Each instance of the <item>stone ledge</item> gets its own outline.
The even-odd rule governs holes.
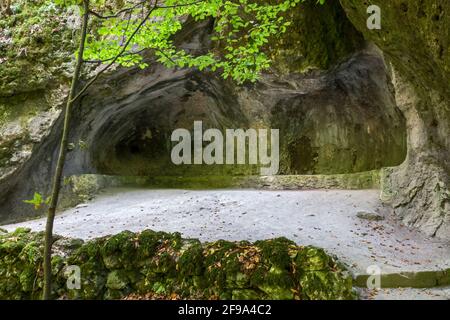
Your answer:
[[[176,296],[182,299],[282,299],[322,300],[329,299],[354,299],[356,296],[352,288],[352,279],[341,265],[319,248],[298,246],[293,242],[285,238],[258,241],[251,243],[247,241],[233,242],[221,240],[209,243],[203,243],[195,239],[182,239],[179,233],[168,233],[146,230],[139,233],[125,231],[115,235],[96,239],[87,242],[77,239],[55,237],[52,262],[54,283],[53,296],[59,299],[121,299],[133,294],[146,294],[151,293],[165,297]],[[36,233],[24,228],[18,228],[14,232],[0,235],[0,299],[40,299],[42,288],[42,265],[43,233]],[[79,266],[81,273],[81,290],[69,290],[66,285],[69,274],[68,266]]]
[[[393,273],[381,275],[381,288],[430,288],[450,285],[450,269],[445,270],[427,271],[407,272]],[[367,287],[367,281],[370,275],[356,275],[354,281],[354,285],[363,288]]]

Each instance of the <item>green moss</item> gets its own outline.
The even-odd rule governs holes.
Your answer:
[[[281,37],[272,40],[270,49],[271,57],[274,61],[274,69],[282,73],[298,72],[303,73],[315,69],[326,70],[362,47],[364,42],[362,35],[352,26],[341,7],[337,1],[326,1],[324,6],[317,5],[317,1],[311,0],[301,5],[298,10],[288,11],[286,19],[292,23],[287,32]]]
[[[256,246],[261,249],[263,258],[263,262],[281,269],[288,269],[290,264],[289,248],[293,246],[296,247],[295,242],[283,237],[274,239],[254,242]]]
[[[207,245],[204,251],[205,260],[204,260],[206,271],[206,281],[210,287],[216,287],[220,290],[226,287],[227,280],[227,276],[229,280],[232,274],[240,273],[241,267],[238,258],[239,249],[238,244],[221,240]]]
[[[74,299],[119,299],[131,293],[145,294],[150,293],[167,297],[173,294],[182,298],[225,299],[292,299],[296,298],[317,299],[352,298],[351,279],[343,275],[341,268],[322,250],[311,247],[303,248],[284,238],[260,241],[253,244],[246,241],[238,242],[219,241],[203,244],[197,240],[182,239],[179,233],[167,233],[147,230],[137,234],[127,231],[114,235],[86,242],[56,237],[55,248],[64,254],[53,255],[52,270],[54,277],[53,296]],[[26,229],[19,229],[14,232],[0,235],[0,298],[27,299],[38,299],[42,293],[42,254],[43,234],[30,232]],[[81,290],[68,290],[66,284],[68,275],[67,266],[79,265],[81,273]]]
[[[137,243],[138,239],[137,239],[136,235],[129,231],[124,231],[107,239],[101,249],[102,258],[105,265],[108,269],[117,269],[122,268],[129,269],[133,268],[133,264],[135,260]]]
[[[199,240],[192,240],[185,243],[181,249],[180,256],[178,260],[177,267],[178,274],[179,278],[189,277],[202,275],[204,271],[203,258],[203,248]]]
[[[19,236],[23,234],[26,234],[31,232],[31,229],[30,228],[20,227],[18,228],[14,231],[12,233],[13,236]]]
[[[344,272],[344,268],[332,258],[322,249],[309,246],[301,249],[297,253],[294,259],[295,271],[300,290],[299,294],[302,299],[318,300],[339,299],[353,299],[356,297],[352,288],[352,278]]]
[[[302,250],[298,252],[295,260],[297,269],[298,267],[300,270],[309,271],[319,271],[328,270],[330,266],[331,260],[329,256],[325,252],[323,249],[312,247],[307,247]]]
[[[137,249],[137,256],[139,260],[145,260],[153,256],[156,252],[157,247],[160,243],[161,233],[156,232],[151,230],[145,230],[138,235],[138,241],[139,245]]]
[[[351,299],[356,297],[352,290],[352,281],[351,277],[343,277],[336,273],[328,271],[314,271],[312,272],[306,272],[300,277],[299,282],[301,289],[301,298],[307,300],[319,300],[342,299]]]
[[[40,272],[41,268],[42,254],[41,250],[43,238],[41,233],[31,233],[29,229],[19,228],[13,232],[0,235],[0,298],[7,299],[30,299],[39,296],[42,279]]]
[[[50,1],[41,0],[31,1],[17,0],[14,5],[15,9],[14,14],[2,18],[0,22],[0,36],[6,40],[0,48],[0,57],[4,60],[0,64],[0,96],[10,96],[22,92],[29,92],[44,88],[50,85],[58,85],[56,79],[61,79],[66,72],[74,49],[74,44],[72,40],[72,33],[65,25],[66,11],[53,5]]]
[[[271,239],[273,240],[258,241],[254,244],[261,250],[260,255],[262,257],[261,262],[251,274],[251,284],[259,289],[263,292],[271,299],[292,299],[294,296],[295,281],[292,275],[291,260],[290,251],[296,247],[295,243],[285,238]]]
[[[259,275],[257,284],[255,281],[255,277],[252,278],[252,284],[258,288],[262,291],[271,299],[279,300],[282,299],[294,299],[294,291],[296,286],[292,275],[289,271],[272,266],[272,267]]]
[[[103,265],[101,253],[100,249],[105,241],[105,239],[98,239],[86,242],[85,244],[75,250],[68,258],[68,262],[75,265],[87,263],[91,263]]]
[[[21,290],[25,292],[31,292],[35,290],[35,285],[37,278],[36,270],[34,266],[33,265],[29,265],[24,268],[24,270],[20,273],[19,280],[21,286]]]
[[[109,289],[114,290],[120,290],[124,289],[128,286],[129,282],[129,280],[125,271],[121,270],[116,270],[111,272],[110,272],[107,277],[106,287]]]

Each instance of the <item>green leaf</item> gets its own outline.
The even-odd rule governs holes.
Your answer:
[[[37,210],[43,205],[41,204],[47,203],[48,198],[45,202],[43,199],[42,195],[36,192],[35,191],[33,198],[34,199],[28,200],[23,200],[24,204],[25,203],[34,205],[34,209]]]

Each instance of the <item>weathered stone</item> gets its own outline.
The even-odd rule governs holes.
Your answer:
[[[272,67],[276,73],[286,74],[293,73],[304,73],[311,72],[315,70],[327,70],[346,59],[350,55],[364,47],[364,39],[361,33],[357,31],[346,17],[345,13],[337,1],[326,1],[324,5],[319,6],[315,1],[306,1],[300,5],[298,9],[290,11],[286,14],[287,18],[292,24],[288,32],[282,37],[272,40],[270,51],[271,57],[275,61]]]
[[[138,234],[127,232],[86,242],[56,237],[52,262],[54,281],[54,298],[85,299],[120,299],[132,293],[153,294],[168,297],[173,295],[184,298],[271,299],[289,299],[300,298],[299,293],[303,291],[308,292],[307,298],[352,299],[351,285],[343,271],[330,257],[320,265],[321,275],[313,275],[318,271],[311,271],[296,263],[296,257],[304,251],[309,251],[303,256],[302,265],[317,265],[315,254],[324,255],[323,251],[311,248],[301,248],[284,238],[262,241],[258,241],[257,245],[246,242],[234,242],[220,241],[203,245],[197,240],[181,239],[179,234],[171,234],[147,230]],[[42,275],[38,272],[42,263],[43,233],[33,233],[28,229],[18,229],[13,232],[0,235],[0,298],[8,297],[14,299],[40,299],[42,292]],[[81,288],[72,290],[66,287],[67,278],[72,275],[67,268],[73,265],[79,266],[81,274]],[[102,256],[117,257],[118,264],[104,266]],[[147,254],[127,250],[130,246],[138,248],[144,245]],[[129,265],[123,264],[124,255],[134,262]],[[152,256],[151,263],[147,263],[149,256]],[[321,256],[320,261],[326,260]]]
[[[41,89],[46,89],[50,87],[57,87],[61,81],[67,80],[72,68],[72,54],[75,44],[72,40],[72,33],[66,25],[67,10],[41,0],[32,2],[19,0],[14,3],[16,9],[14,14],[2,16],[0,24],[0,97],[9,96],[20,93],[32,92]]]
[[[384,217],[378,214],[369,212],[358,212],[357,215],[358,218],[371,221],[379,221],[384,220]]]
[[[188,69],[167,70],[148,57],[151,67],[145,70],[131,69],[119,69],[103,76],[89,91],[81,104],[73,109],[73,124],[69,142],[75,147],[67,156],[64,175],[69,176],[96,173],[116,175],[191,177],[205,176],[205,180],[196,182],[197,187],[210,187],[208,176],[220,176],[221,186],[226,186],[231,177],[260,174],[256,166],[174,166],[170,159],[170,135],[174,129],[182,127],[191,129],[194,120],[202,120],[205,128],[280,128],[282,136],[280,174],[311,174],[352,173],[396,165],[402,162],[405,156],[404,121],[394,102],[387,69],[380,53],[372,48],[363,48],[364,40],[347,20],[338,4],[334,2],[321,6],[309,3],[288,17],[299,28],[287,33],[285,39],[274,40],[274,56],[278,55],[272,71],[283,75],[265,74],[256,85],[238,87],[215,74]],[[50,192],[49,178],[57,157],[61,117],[52,124],[40,116],[41,112],[57,109],[66,95],[63,89],[53,88],[46,95],[51,96],[57,93],[58,98],[49,99],[50,103],[40,100],[43,90],[17,96],[16,106],[25,101],[39,106],[37,118],[28,122],[31,134],[26,152],[17,154],[17,163],[4,167],[4,179],[0,181],[0,220],[7,222],[30,216],[43,214],[22,202],[38,190],[44,196]],[[88,199],[97,187],[97,181],[83,181],[79,189],[73,181],[67,181],[69,186],[64,189],[61,206],[70,206]],[[189,23],[186,27],[190,31],[179,33],[179,42],[187,44],[192,48],[204,48],[209,28],[202,24]],[[11,98],[5,98],[0,102],[11,103]],[[328,183],[340,185],[339,179]],[[372,182],[362,181],[367,187]],[[10,115],[8,121],[18,116]]]
[[[450,2],[445,0],[407,2],[399,0],[381,0],[376,2],[382,12],[382,30],[368,30],[366,26],[367,12],[367,4],[354,0],[342,0],[340,1],[352,23],[361,31],[368,40],[372,41],[381,49],[392,66],[392,77],[395,90],[396,103],[406,119],[408,134],[408,152],[407,159],[401,166],[387,169],[382,180],[383,198],[393,205],[394,211],[407,225],[423,230],[427,235],[450,238],[450,160],[450,92],[449,88],[450,70],[449,30],[450,22]]]
[[[232,299],[235,300],[256,300],[261,299],[261,294],[254,290],[248,289],[237,289],[232,291]]]
[[[134,258],[136,251],[136,247],[133,242],[136,235],[128,231],[124,231],[107,239],[101,250],[102,255],[105,266],[109,269],[116,269],[121,268],[128,269],[132,268],[134,262]]]
[[[126,288],[129,282],[129,281],[125,273],[117,270],[116,270],[109,273],[107,279],[106,286],[108,289],[115,290],[121,290]]]

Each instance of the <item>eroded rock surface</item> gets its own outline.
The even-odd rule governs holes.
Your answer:
[[[173,168],[168,160],[168,136],[175,127],[191,127],[193,120],[203,120],[207,127],[278,127],[282,129],[281,174],[321,174],[356,172],[387,167],[382,178],[383,199],[393,205],[395,212],[407,224],[439,237],[449,237],[449,104],[449,26],[449,1],[406,3],[402,1],[381,1],[383,29],[371,31],[366,28],[367,4],[352,0],[342,0],[340,5],[330,1],[323,7],[308,3],[291,16],[296,29],[274,44],[272,52],[275,62],[272,74],[265,75],[257,85],[238,88],[212,74],[188,70],[166,70],[155,64],[148,70],[118,70],[103,77],[74,110],[75,123],[71,135],[72,150],[64,175],[93,173],[146,176],[156,174],[194,175],[203,174],[254,174],[254,168],[245,167],[219,168]],[[37,191],[47,195],[52,168],[54,164],[61,121],[47,121],[44,129],[28,142],[28,131],[36,127],[26,122],[16,123],[16,116],[2,127],[4,134],[0,153],[3,179],[0,183],[0,217],[6,221],[37,214],[21,202]],[[57,67],[49,65],[50,73],[39,73],[43,79],[32,78],[22,91],[17,89],[27,67],[27,56],[12,40],[11,23],[6,21],[0,38],[9,55],[1,61],[3,70],[13,62],[12,55],[20,55],[19,64],[3,72],[8,82],[2,85],[2,109],[14,110],[23,101],[42,107],[33,116],[39,117],[50,109],[58,108],[58,103],[39,103],[43,92],[52,91],[65,82],[63,74],[68,70],[69,62],[63,59]],[[53,26],[45,22],[42,27],[24,24],[19,32],[31,31],[22,44],[38,61],[36,69],[47,63],[42,54],[51,49],[53,40],[43,36],[44,31]],[[178,40],[194,51],[208,46],[208,24],[187,27]],[[66,41],[73,27],[68,18],[60,39]],[[20,12],[20,19],[28,19],[32,6]],[[381,53],[365,41],[375,42],[387,59],[388,68]],[[43,42],[43,51],[30,50]],[[404,162],[406,143],[409,152]],[[59,50],[54,57],[62,57]]]
[[[245,241],[238,242],[218,241],[204,244],[196,239],[183,239],[178,232],[173,234],[147,230],[137,233],[126,231],[110,237],[106,237],[87,242],[77,239],[56,237],[52,261],[54,282],[52,296],[61,299],[121,299],[133,294],[139,297],[147,295],[164,299],[286,299],[319,300],[354,299],[356,296],[352,289],[352,279],[338,263],[321,249],[310,247],[300,247],[285,238],[260,241],[253,243]],[[17,229],[12,233],[0,235],[0,299],[40,299],[42,295],[43,277],[36,265],[42,264],[43,235],[39,233],[33,233],[28,229]],[[74,265],[79,266],[82,276],[81,290],[71,290],[66,287],[67,280],[71,273],[69,268]]]
[[[405,143],[403,116],[396,107],[384,61],[380,53],[375,48],[366,48],[327,72],[315,72],[305,75],[294,74],[281,76],[266,75],[255,85],[240,88],[211,74],[190,70],[168,70],[156,64],[146,70],[119,70],[110,74],[93,87],[73,111],[73,126],[70,136],[71,148],[65,169],[65,176],[92,173],[143,176],[165,175],[180,176],[255,174],[260,172],[249,166],[174,166],[170,159],[170,134],[177,128],[192,128],[194,121],[202,120],[205,128],[280,128],[281,153],[280,174],[316,174],[349,173],[372,170],[401,163],[404,157]],[[49,190],[49,179],[56,157],[60,121],[57,121],[49,135],[32,154],[33,158],[0,185],[1,211],[4,220],[15,220],[21,217],[36,214],[22,202],[37,191],[45,195]]]
[[[379,46],[393,67],[393,77],[396,95],[396,102],[406,118],[408,134],[408,153],[406,161],[399,167],[387,169],[383,185],[384,189],[383,197],[392,203],[395,212],[407,224],[420,229],[428,234],[446,238],[450,238],[450,97],[450,52],[449,48],[450,38],[450,2],[445,0],[433,1],[416,1],[412,2],[384,0],[376,3],[382,10],[382,30],[368,30],[366,26],[367,4],[353,0],[340,1],[354,25],[363,33],[366,38]]]

